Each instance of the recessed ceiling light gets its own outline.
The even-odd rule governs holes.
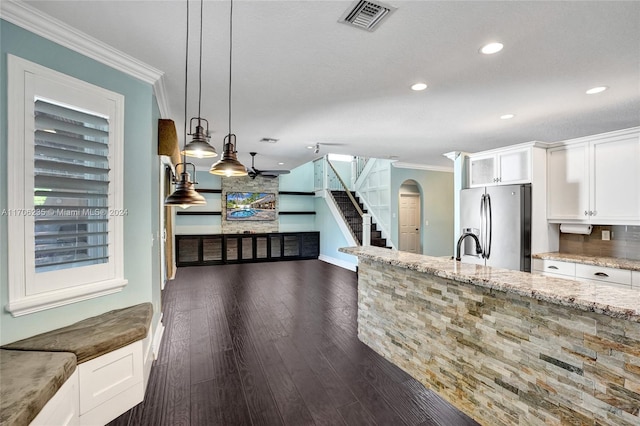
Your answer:
[[[594,87],[586,91],[586,94],[595,94],[600,93],[608,89],[608,87],[606,86],[597,86],[599,87]]]
[[[411,86],[411,89],[415,91],[420,91],[424,90],[428,87],[426,83],[416,83]]]
[[[504,46],[503,45],[503,44],[498,42],[495,42],[484,45],[480,50],[481,53],[489,55],[490,54],[494,54],[502,50]]]
[[[305,148],[309,149],[314,149],[314,146],[312,145],[310,145]]]
[[[283,165],[286,163],[282,162],[278,162],[278,165]]]
[[[505,120],[514,118],[516,116],[513,114],[503,114],[505,115],[501,115],[500,118],[501,119]]]

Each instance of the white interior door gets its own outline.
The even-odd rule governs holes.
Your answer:
[[[399,250],[415,253],[420,253],[420,194],[400,194],[399,198],[400,202],[399,211]]]

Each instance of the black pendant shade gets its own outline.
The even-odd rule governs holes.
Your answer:
[[[190,132],[189,135],[193,136],[192,141],[187,144],[181,152],[181,154],[192,157],[203,158],[212,158],[218,155],[214,147],[209,144],[207,136],[208,130],[208,121],[199,117],[197,118],[191,118],[190,129],[191,130],[193,121],[197,119],[197,124],[195,130]],[[202,126],[202,122],[206,123],[207,127],[206,129]]]
[[[235,148],[235,142],[236,138],[235,134],[228,134],[224,140],[223,155],[221,159],[212,166],[209,172],[215,175],[230,177],[236,177],[248,175],[247,169],[237,159]]]
[[[190,176],[188,172],[184,171],[180,173],[180,179],[175,181],[176,187],[173,193],[166,197],[164,204],[169,205],[187,206],[192,205],[202,205],[206,204],[205,198],[194,190],[194,182],[190,181]],[[186,166],[185,162],[178,165]]]

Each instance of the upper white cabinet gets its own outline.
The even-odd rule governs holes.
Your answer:
[[[635,128],[577,140],[548,150],[547,166],[548,174],[547,199],[548,203],[548,219],[552,222],[561,222],[565,221],[598,224],[640,224],[640,128]]]
[[[507,149],[490,153],[472,154],[469,157],[469,187],[475,187],[524,183],[531,183],[531,154],[532,146],[521,148]]]

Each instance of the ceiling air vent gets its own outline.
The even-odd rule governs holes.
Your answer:
[[[338,21],[355,27],[369,31],[374,31],[381,22],[394,12],[396,8],[380,3],[376,3],[365,0],[357,0],[343,15]]]

